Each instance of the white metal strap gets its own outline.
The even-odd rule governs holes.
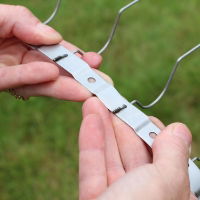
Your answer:
[[[160,130],[157,126],[150,121],[149,117],[142,112],[137,108],[127,101],[112,85],[107,82],[90,68],[90,66],[72,52],[62,46],[58,45],[53,45],[51,46],[42,46],[37,48],[37,50],[44,54],[50,59],[54,61],[61,67],[71,74],[77,81],[91,92],[97,96],[109,110],[115,114],[123,121],[131,127],[141,139],[145,141],[151,147],[153,143],[153,138],[149,135],[152,133],[159,134]],[[200,171],[199,169],[192,160],[189,160],[189,173],[191,189],[192,192],[200,195]]]

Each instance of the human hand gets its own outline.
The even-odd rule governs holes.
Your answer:
[[[69,75],[36,51],[28,49],[24,43],[35,45],[48,45],[60,43],[68,49],[73,51],[78,49],[77,47],[63,40],[59,33],[48,26],[43,24],[27,9],[23,7],[0,4],[0,91],[2,91],[11,88],[15,88],[16,94],[27,98],[31,96],[48,96],[66,100],[83,101],[92,95],[84,87],[79,84]],[[86,61],[91,67],[96,68],[101,64],[101,57],[95,53],[85,53],[82,59]]]
[[[132,129],[107,110],[97,98],[94,97],[87,100],[83,107],[83,120],[80,132],[79,140],[80,154],[80,169],[79,174],[80,200],[147,200],[192,200],[196,199],[190,192],[188,169],[189,150],[191,143],[191,135],[187,127],[179,123],[172,124],[165,128],[163,124],[156,118],[151,118],[154,123],[163,131],[156,138],[153,145],[152,152],[149,149],[135,133]]]

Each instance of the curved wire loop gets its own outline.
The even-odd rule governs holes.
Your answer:
[[[169,87],[180,64],[185,58],[200,48],[200,44],[197,45],[188,51],[177,59],[175,64],[166,83],[164,88],[155,100],[151,102],[151,103],[147,105],[143,105],[141,102],[137,100],[134,100],[130,103],[135,104],[144,109],[147,109],[152,107],[159,102],[166,93],[169,88]],[[119,10],[117,15],[115,19],[115,21],[108,39],[104,46],[98,51],[98,54],[102,54],[108,47],[113,39],[120,21],[120,19],[122,15],[127,9],[131,7],[135,4],[141,0],[135,0],[123,7]],[[57,0],[57,2],[53,12],[49,18],[44,22],[42,23],[46,24],[49,24],[54,18],[58,12],[59,8],[60,8],[61,2],[63,0]]]
[[[113,39],[114,36],[116,32],[117,27],[118,27],[121,16],[127,9],[131,7],[135,4],[141,0],[135,0],[125,6],[119,10],[117,15],[115,19],[115,21],[112,28],[111,32],[107,41],[103,47],[98,51],[98,54],[102,54],[108,47]]]
[[[134,100],[130,103],[135,104],[144,109],[146,109],[150,108],[159,102],[166,93],[173,79],[178,67],[180,66],[181,61],[185,59],[188,56],[193,53],[200,48],[200,44],[199,44],[194,47],[178,58],[172,70],[168,80],[163,90],[162,91],[154,101],[147,105],[143,105],[141,102],[137,100]]]
[[[200,161],[200,157],[196,157],[192,159],[193,162],[198,161]]]
[[[120,9],[118,12],[117,17],[116,15],[115,21],[112,28],[111,32],[107,41],[103,47],[98,51],[98,54],[102,54],[108,47],[113,39],[115,34],[120,21],[121,16],[127,9],[131,7],[135,4],[141,0],[135,0],[133,1]],[[57,14],[60,7],[61,3],[62,0],[57,0],[57,2],[53,12],[49,18],[45,21],[42,23],[46,24],[49,24],[54,18]]]
[[[56,16],[61,5],[61,1],[63,0],[57,0],[57,2],[53,12],[49,18],[45,21],[44,20],[43,24],[47,24],[46,25],[50,23],[55,17]]]

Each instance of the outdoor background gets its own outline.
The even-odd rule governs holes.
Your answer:
[[[0,200],[76,200],[78,196],[78,150],[77,141],[81,118],[81,103],[75,103],[46,98],[31,98],[28,102],[19,101],[5,93],[0,93]],[[200,42],[200,32],[199,17],[200,4],[199,0],[150,0],[144,0],[130,9],[122,18],[117,34],[111,46],[103,55],[104,61],[101,69],[112,77],[118,90],[129,100],[138,99],[147,104],[153,100],[163,87],[175,61],[179,56]],[[64,38],[86,51],[96,51],[100,49],[106,40],[112,25],[117,10],[130,1],[126,0],[63,0],[62,6],[57,17],[50,25],[61,32]],[[154,107],[145,111],[147,114],[157,116],[166,124],[176,121],[186,123],[192,131],[194,138],[193,155],[200,155],[200,125],[199,121],[200,111],[200,95],[199,91],[200,81],[200,50],[185,60],[178,71],[168,93],[161,102]],[[48,18],[55,4],[55,0],[0,0],[1,3],[26,5],[37,16],[42,20]]]

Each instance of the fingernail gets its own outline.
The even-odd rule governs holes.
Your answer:
[[[59,33],[49,26],[41,23],[37,25],[37,30],[41,33],[45,35],[45,37],[52,38],[50,39],[57,40],[62,40],[62,37]]]
[[[98,74],[106,81],[112,85],[114,85],[114,83],[112,79],[106,74],[98,70],[95,70],[97,73]]]
[[[182,124],[179,124],[175,126],[172,132],[172,134],[183,139],[188,147],[192,146],[191,145],[191,135],[190,131],[186,126]]]

